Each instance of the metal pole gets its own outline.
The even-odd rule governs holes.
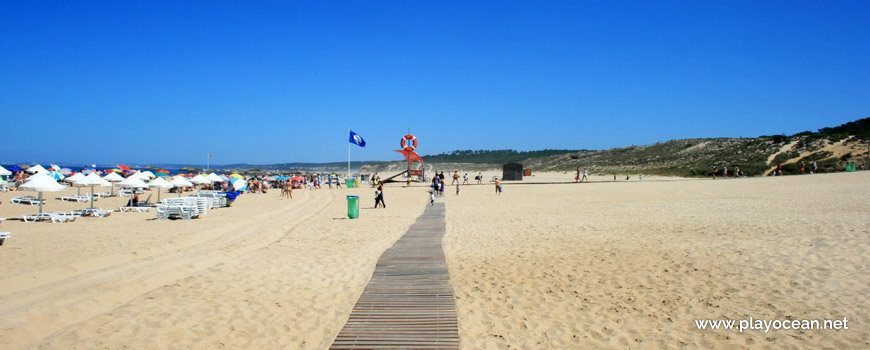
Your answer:
[[[206,172],[208,172],[209,168],[209,163],[211,155],[209,154],[207,154],[207,165]]]
[[[350,145],[349,147],[350,142],[348,142],[348,164],[347,177],[350,178]],[[351,131],[350,127],[348,127],[348,135],[350,135],[350,131]]]
[[[38,192],[39,210],[39,214],[42,214],[43,212],[43,201],[42,192]]]
[[[91,195],[90,200],[91,206],[90,206],[92,210],[94,207],[94,203],[95,199],[94,194],[94,187],[96,187],[92,185],[91,188]]]

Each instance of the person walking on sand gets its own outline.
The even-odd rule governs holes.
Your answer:
[[[716,178],[718,170],[716,165],[714,163],[712,166],[712,174],[714,181]]]
[[[576,169],[575,180],[575,182],[580,182],[580,169],[578,166]]]
[[[385,209],[385,205],[383,192],[383,188],[382,184],[379,184],[375,193],[376,194],[375,203],[375,208],[377,208],[379,204]]]
[[[460,195],[460,185],[458,182],[456,185],[456,193],[455,193],[457,196]]]
[[[782,169],[781,164],[779,161],[776,166],[775,175],[776,176],[782,176]]]
[[[802,160],[800,163],[799,173],[800,175],[804,175],[805,173],[805,162]]]
[[[581,177],[580,182],[584,182],[584,181],[588,183],[588,169],[584,168],[583,170],[582,179]]]
[[[812,170],[811,174],[816,174],[817,172],[817,162],[814,160],[812,163]]]
[[[497,176],[495,179],[495,190],[497,195],[501,195],[500,194],[502,191],[501,181]]]
[[[468,182],[468,175],[466,172],[463,177],[463,181],[462,185],[466,185],[470,184]]]
[[[429,192],[430,196],[430,200],[431,206],[434,206],[435,200],[435,196],[434,191],[431,191]]]
[[[451,185],[452,185],[459,182],[460,174],[459,176],[458,171],[454,171],[453,178]]]

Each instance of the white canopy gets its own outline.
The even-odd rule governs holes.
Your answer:
[[[142,172],[140,173],[148,177],[151,178],[157,177],[150,171],[146,171],[148,170]]]
[[[119,183],[119,186],[123,187],[132,188],[147,188],[148,186],[147,184],[140,179],[133,176],[130,176]]]
[[[161,178],[156,178],[158,179],[153,180],[148,183],[148,187],[155,188],[171,188],[175,186],[171,183]]]
[[[114,172],[111,173],[103,177],[104,180],[112,182],[119,182],[124,180],[124,178],[116,173]]]
[[[179,187],[192,187],[194,183],[192,183],[185,178],[180,176],[176,176],[171,182],[174,186]]]
[[[206,176],[206,179],[210,181],[211,182],[220,182],[224,181],[224,179],[220,177],[220,176],[213,172]]]
[[[141,180],[144,181],[142,182],[147,181],[151,179],[146,175],[140,172],[130,175],[128,178],[136,178]]]
[[[64,179],[65,181],[70,183],[74,183],[86,177],[85,176],[83,173],[76,173]]]
[[[66,187],[58,183],[54,179],[50,177],[45,173],[37,173],[29,178],[24,184],[19,187],[19,190],[43,192],[55,192],[64,191]]]
[[[0,167],[0,176],[5,176],[12,175],[11,171],[8,170],[1,166]]]
[[[191,183],[198,184],[207,184],[212,182],[205,178],[206,177],[201,174],[196,176],[195,176],[189,180]]]
[[[83,187],[94,186],[101,186],[106,187],[113,186],[111,182],[105,180],[95,173],[92,173],[79,180],[74,182],[75,186]]]
[[[26,172],[31,173],[29,174],[40,173],[49,173],[47,172],[49,171],[40,165],[38,164],[34,166],[27,169]]]

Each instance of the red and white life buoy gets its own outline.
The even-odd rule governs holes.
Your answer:
[[[401,146],[403,150],[408,151],[412,151],[416,149],[418,145],[418,141],[414,135],[404,135],[404,136],[401,140]]]

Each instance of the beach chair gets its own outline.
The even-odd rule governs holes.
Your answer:
[[[42,202],[46,201],[44,200],[40,200],[31,196],[26,196],[24,197],[13,197],[10,201],[14,204],[28,204],[33,206],[41,204],[39,203]]]
[[[0,232],[0,246],[2,246],[5,241],[5,239],[9,238],[11,234],[10,232]]]
[[[83,216],[106,217],[110,215],[115,211],[111,210],[104,210],[101,208],[88,208],[86,209],[76,210],[71,213]]]
[[[61,197],[60,199],[65,202],[75,201],[80,203],[83,202],[89,202],[92,198],[88,195],[72,195],[74,196]]]
[[[147,212],[154,207],[148,206],[150,207],[133,207],[126,206],[122,207],[118,207],[121,212]]]

